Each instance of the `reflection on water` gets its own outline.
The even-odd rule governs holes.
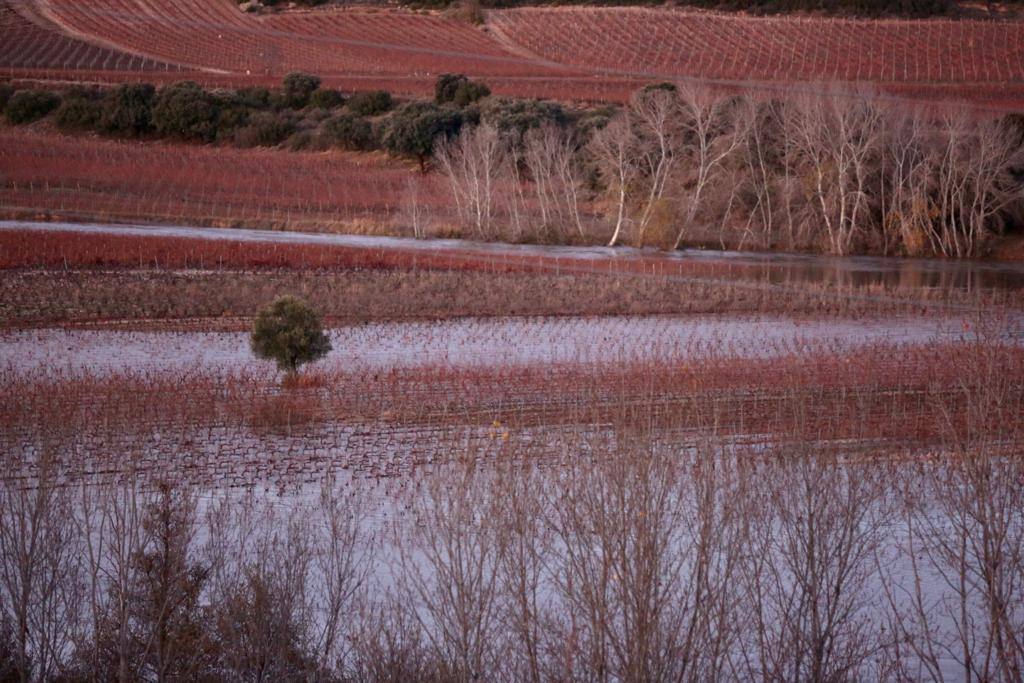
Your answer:
[[[689,250],[681,253],[681,258],[713,262],[723,275],[775,284],[796,284],[810,282],[852,287],[919,288],[958,289],[969,291],[988,289],[1024,289],[1024,263],[989,261],[853,256],[842,257],[794,254],[724,252]]]
[[[693,266],[702,273],[716,278],[737,278],[781,285],[796,285],[809,282],[845,286],[919,289],[924,288],[955,289],[974,291],[989,289],[1015,290],[1024,288],[1024,262],[1012,262],[859,256],[838,257],[806,254],[739,252],[693,249],[670,253],[647,248],[585,246],[518,245],[447,239],[420,240],[411,238],[272,231],[235,228],[231,229],[165,225],[114,225],[0,220],[0,230],[66,231],[88,233],[175,237],[289,244],[315,244],[386,250],[439,251],[465,254],[497,262],[510,257],[556,259],[562,263],[642,260],[647,266],[663,260],[676,265]],[[604,272],[604,265],[599,265],[597,272]]]

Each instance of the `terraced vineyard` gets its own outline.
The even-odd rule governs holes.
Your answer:
[[[4,0],[0,5],[0,34],[5,38],[0,57],[0,72],[12,76],[65,76],[77,73],[107,80],[194,78],[210,84],[276,83],[285,72],[299,70],[320,73],[330,85],[355,89],[385,87],[404,94],[425,94],[439,73],[460,72],[487,79],[497,93],[563,99],[622,100],[640,83],[663,79],[698,79],[730,88],[752,87],[762,91],[793,83],[841,83],[876,87],[906,97],[967,99],[995,106],[1011,106],[1024,100],[1024,32],[1016,21],[885,20],[881,21],[789,17],[761,18],[659,9],[623,8],[562,8],[489,11],[481,28],[434,14],[394,10],[346,9],[280,13],[260,16],[242,13],[231,0],[202,0],[151,4],[128,0],[104,0],[87,4],[66,0]]]
[[[97,139],[79,139],[14,129],[0,130],[0,167],[4,172],[0,193],[5,209],[16,212],[20,208],[47,206],[57,215],[106,217],[123,220],[157,220],[227,225],[244,219],[262,225],[323,229],[344,225],[356,227],[362,223],[386,223],[398,209],[396,205],[406,186],[409,173],[401,163],[378,163],[371,159],[311,154],[286,156],[267,150],[235,150],[169,145],[142,145]],[[421,179],[423,203],[442,218],[446,212],[437,177]],[[226,162],[235,170],[233,174],[222,173]]]

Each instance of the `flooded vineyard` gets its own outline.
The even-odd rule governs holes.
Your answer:
[[[210,318],[105,317],[28,325],[9,320],[0,333],[1,562],[5,568],[30,555],[54,582],[31,585],[18,604],[51,606],[41,623],[67,648],[63,659],[105,671],[112,661],[152,661],[137,639],[100,647],[101,661],[84,660],[85,647],[120,631],[105,619],[123,619],[131,639],[146,631],[147,585],[185,591],[192,602],[169,608],[175,623],[216,643],[177,636],[191,647],[242,656],[249,642],[228,627],[266,628],[276,672],[317,671],[322,680],[922,680],[1014,680],[1024,622],[1019,577],[1024,574],[1024,319],[1019,309],[985,300],[928,298],[930,310],[730,314],[475,316],[335,323],[326,330],[330,354],[292,374],[254,356],[250,334]],[[735,282],[833,277],[789,269],[793,256],[768,267],[759,256],[718,255],[713,277]],[[1014,281],[978,274],[900,282],[904,290],[983,287],[1013,291]],[[867,276],[842,285],[849,296],[869,298],[893,291]],[[415,290],[417,271],[389,270],[390,297]],[[177,660],[208,671],[247,670],[248,663],[213,664],[181,654]],[[8,291],[19,292],[44,270],[6,275]],[[355,278],[361,269],[310,270],[310,278]],[[680,273],[640,268],[629,277],[675,279]],[[36,528],[47,544],[29,548],[18,528]],[[163,269],[125,271],[156,284]],[[202,297],[204,282],[186,279],[188,292]],[[610,291],[629,286],[620,271]]]

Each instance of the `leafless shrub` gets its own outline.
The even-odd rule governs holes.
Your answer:
[[[463,222],[470,228],[477,239],[491,239],[496,234],[499,185],[507,165],[507,143],[496,128],[487,123],[467,128],[456,138],[441,142],[435,151],[435,161],[449,182],[455,207]]]
[[[0,481],[0,621],[8,632],[15,680],[28,681],[47,680],[59,673],[71,653],[72,640],[80,614],[80,538],[76,532],[70,494],[55,480],[45,451],[35,461],[34,472],[23,466],[22,472],[8,472]]]
[[[498,627],[499,587],[497,566],[499,555],[497,528],[491,510],[494,503],[470,462],[454,465],[449,477],[432,480],[424,504],[418,511],[419,528],[409,541],[399,543],[400,571],[398,583],[405,606],[413,611],[437,661],[443,665],[445,676],[457,680],[473,680],[485,677],[486,672],[495,670],[500,650],[500,632]]]
[[[885,635],[875,630],[878,606],[871,592],[875,553],[883,541],[887,520],[883,497],[884,468],[845,464],[823,453],[798,450],[794,453],[781,452],[767,461],[757,475],[761,483],[752,505],[763,511],[753,517],[744,584],[753,625],[741,662],[742,676],[770,680],[853,680],[880,675],[873,663],[886,644]]]
[[[973,375],[950,392],[937,386],[932,399],[944,406],[948,450],[906,472],[899,480],[903,504],[895,568],[882,568],[884,590],[890,605],[890,626],[900,641],[893,657],[904,676],[937,681],[956,679],[975,681],[994,680],[1017,681],[1024,679],[1024,488],[1024,466],[1019,449],[1022,398],[996,352],[975,356]],[[992,425],[1011,430],[998,437]],[[983,339],[992,331],[981,331]]]
[[[381,683],[402,683],[413,680],[427,682],[434,681],[439,682],[449,680],[447,673],[441,671],[434,652],[425,641],[419,622],[406,605],[390,600],[379,600],[364,605],[358,614],[352,633],[353,651],[345,673],[353,681]]]

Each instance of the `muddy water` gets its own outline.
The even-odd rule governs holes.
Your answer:
[[[829,283],[842,285],[916,289],[921,288],[961,289],[972,291],[987,289],[1024,289],[1024,262],[874,257],[862,256],[838,257],[802,254],[687,250],[668,254],[650,249],[516,245],[471,242],[462,240],[420,240],[400,238],[177,226],[125,225],[0,221],[0,230],[71,231],[85,233],[142,235],[292,244],[318,244],[389,250],[446,250],[494,258],[535,255],[586,263],[603,260],[654,259],[677,265],[691,264],[712,267],[716,276],[731,279],[739,278],[776,284]]]

